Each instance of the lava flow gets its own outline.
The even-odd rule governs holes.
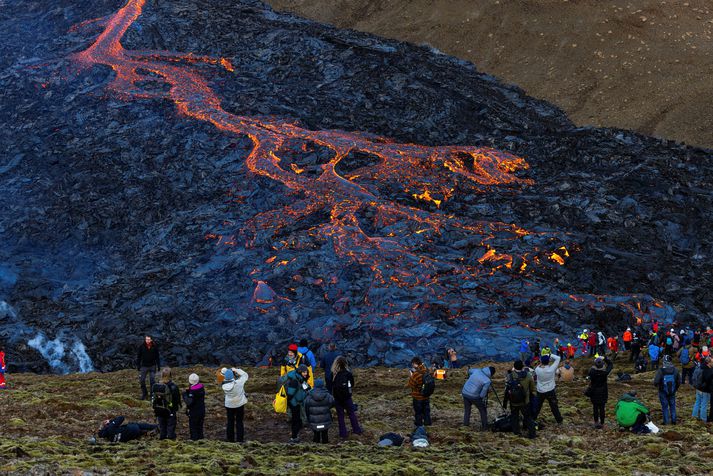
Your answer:
[[[396,143],[373,135],[330,130],[311,131],[280,120],[234,115],[221,108],[221,100],[195,66],[201,62],[236,74],[229,59],[156,51],[125,51],[120,40],[142,12],[146,0],[131,0],[113,15],[95,21],[105,28],[89,48],[71,57],[80,66],[107,65],[116,73],[108,88],[124,99],[152,98],[172,101],[183,116],[209,123],[227,133],[248,137],[253,144],[245,163],[252,173],[283,183],[300,198],[287,207],[257,215],[239,232],[247,236],[247,247],[273,236],[278,229],[321,212],[326,218],[308,231],[331,243],[337,256],[346,263],[355,263],[372,273],[371,287],[361,301],[373,307],[374,315],[388,315],[392,302],[388,299],[376,303],[377,289],[390,288],[405,301],[410,298],[410,291],[418,287],[435,302],[446,302],[451,316],[460,316],[460,309],[475,296],[487,302],[505,300],[510,308],[542,300],[542,296],[569,310],[616,308],[638,318],[648,318],[665,306],[646,296],[607,297],[592,295],[570,295],[552,288],[536,277],[535,270],[565,265],[573,246],[563,232],[530,232],[512,224],[458,217],[448,202],[466,195],[479,196],[496,186],[513,193],[530,182],[515,174],[529,168],[523,159],[494,149],[465,146],[426,146]],[[159,92],[142,86],[147,80],[158,77],[168,86]],[[300,156],[308,152],[323,158],[317,165],[301,163]],[[290,262],[282,257],[265,260],[273,266],[287,266]],[[255,301],[273,301],[259,296]],[[264,288],[257,295],[270,294]]]

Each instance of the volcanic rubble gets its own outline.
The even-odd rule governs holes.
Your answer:
[[[478,71],[474,66],[427,48],[322,25],[275,11],[258,1],[149,0],[120,40],[139,79],[118,83],[123,70],[111,61],[128,57],[118,45],[110,52],[114,59],[77,62],[124,5],[123,0],[5,0],[0,8],[0,342],[6,343],[11,369],[49,371],[88,369],[84,349],[98,370],[133,366],[134,348],[146,331],[162,344],[166,362],[173,365],[222,362],[264,363],[294,338],[307,337],[316,346],[333,339],[360,364],[402,365],[414,353],[429,356],[455,345],[463,359],[510,358],[515,340],[527,336],[571,335],[581,325],[616,329],[637,319],[698,322],[712,317],[713,152],[619,130],[576,128],[558,109]],[[221,102],[191,113],[191,102],[207,101],[199,90],[190,98],[178,86],[188,78],[200,77]],[[230,118],[230,131],[204,118],[219,115]]]

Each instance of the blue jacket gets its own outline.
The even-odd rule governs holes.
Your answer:
[[[649,345],[648,349],[651,360],[654,361],[658,360],[660,352],[660,347],[656,346],[658,345],[652,344],[654,345]]]
[[[525,353],[529,352],[529,346],[526,340],[524,339],[523,338],[520,342],[520,346],[519,351],[521,353]]]
[[[486,398],[491,383],[490,376],[490,370],[488,367],[479,368],[469,370],[469,378],[465,383],[462,390],[462,395],[471,399],[478,398]]]
[[[315,369],[317,368],[317,362],[315,357],[312,351],[307,347],[298,347],[298,352],[302,354],[307,360],[312,368]]]

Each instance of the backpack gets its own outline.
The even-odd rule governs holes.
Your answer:
[[[694,388],[700,391],[703,391],[703,369],[699,364],[695,369],[692,376],[691,382]]]
[[[663,374],[662,385],[665,394],[670,396],[674,394],[676,390],[675,381],[675,373]]]
[[[156,383],[152,388],[152,393],[151,400],[153,409],[158,412],[172,414],[174,409],[173,394],[170,384],[166,384]]]
[[[435,380],[433,376],[432,376],[430,372],[426,371],[423,376],[422,380],[422,384],[420,392],[422,396],[426,397],[430,397],[434,393],[435,389]]]
[[[525,390],[521,382],[521,378],[517,377],[511,377],[507,382],[506,387],[506,391],[508,394],[511,405],[520,406],[525,405],[526,401],[526,395]]]
[[[332,393],[335,399],[342,401],[346,401],[351,397],[352,393],[351,383],[349,378],[350,376],[349,372],[343,371],[336,374],[333,381],[332,388]]]
[[[688,364],[690,362],[690,358],[689,349],[687,348],[683,348],[680,355],[680,363],[684,365]]]
[[[673,344],[673,341],[671,337],[670,336],[666,338],[666,345],[670,345],[669,346]]]

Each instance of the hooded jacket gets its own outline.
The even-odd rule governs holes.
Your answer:
[[[654,361],[658,360],[660,352],[661,349],[655,344],[651,344],[648,348],[649,355],[651,360]]]
[[[535,371],[537,382],[537,392],[544,393],[555,390],[556,384],[555,380],[556,372],[559,366],[560,361],[560,357],[556,355],[550,356],[550,361],[548,365],[541,365],[536,368]]]
[[[327,430],[331,425],[332,420],[331,407],[334,406],[334,398],[328,392],[322,383],[321,383],[308,393],[304,401],[305,411],[309,424],[313,431],[320,431]]]
[[[282,377],[290,372],[294,371],[301,365],[307,365],[309,373],[308,382],[311,388],[314,384],[313,368],[306,357],[302,354],[298,352],[294,361],[290,361],[288,357],[286,356],[280,368],[280,376]]]
[[[645,406],[635,397],[628,393],[625,393],[616,405],[616,419],[618,424],[623,427],[628,428],[635,424],[640,413],[649,414],[649,409]]]
[[[608,384],[607,379],[613,368],[613,364],[608,358],[603,361],[606,366],[597,369],[596,365],[591,367],[588,373],[588,377],[590,381],[590,386],[591,390],[590,399],[592,403],[605,403],[608,399]]]
[[[429,397],[423,396],[421,393],[421,389],[423,385],[423,377],[428,370],[426,368],[422,363],[415,371],[411,373],[407,386],[411,389],[411,395],[413,399],[418,400],[424,401],[429,399]]]
[[[287,373],[285,386],[287,395],[288,404],[293,407],[295,407],[303,404],[311,387],[308,382],[296,369]]]
[[[507,378],[510,381],[515,379],[519,379],[525,394],[525,403],[517,406],[527,406],[530,402],[530,396],[535,393],[535,384],[532,375],[527,369],[522,369],[524,370],[510,372]],[[503,404],[506,408],[509,402],[511,406],[515,406],[510,402],[510,394],[506,385],[506,387]]]
[[[135,423],[131,423],[124,425],[121,424],[125,421],[125,416],[118,416],[110,421],[107,425],[101,428],[98,433],[98,436],[112,442],[125,442],[139,438],[142,433],[139,425]]]
[[[189,416],[194,417],[198,417],[205,416],[205,390],[203,384],[199,383],[191,386],[183,392],[183,398]]]
[[[664,391],[664,375],[674,375],[674,393],[677,392],[680,385],[680,375],[678,369],[670,362],[664,362],[662,367],[657,370],[654,379],[653,384],[658,387],[660,391]]]
[[[491,385],[491,377],[490,370],[488,367],[469,369],[469,376],[462,389],[462,395],[470,399],[482,398],[481,399],[486,398],[489,389]]]
[[[227,408],[239,408],[247,403],[247,397],[244,390],[244,386],[249,377],[247,373],[241,369],[233,369],[233,373],[235,374],[235,379],[227,381],[224,381],[221,387],[225,395],[225,401],[224,406]]]
[[[303,363],[311,367],[316,369],[317,365],[316,359],[313,352],[307,347],[298,347],[298,353],[302,354],[305,359]]]

